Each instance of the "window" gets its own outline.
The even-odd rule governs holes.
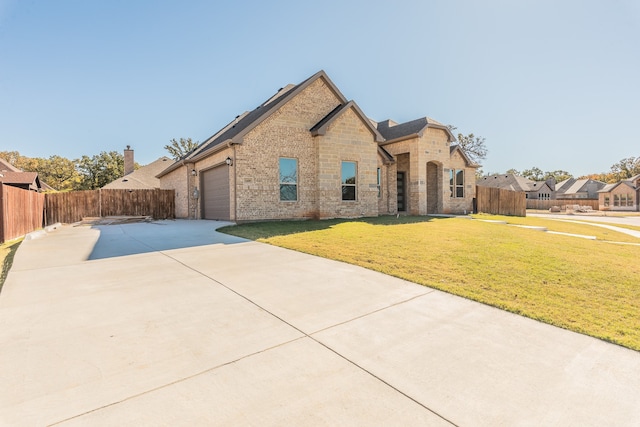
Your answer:
[[[279,173],[280,195],[280,201],[297,201],[297,187],[298,163],[297,159],[285,158],[279,158]]]
[[[620,196],[616,194],[614,196],[614,206],[620,206]]]
[[[379,199],[382,195],[381,188],[381,168],[377,168],[377,183],[378,197]]]
[[[607,207],[609,206],[610,202],[610,198],[607,194],[607,196],[604,196],[604,206]]]
[[[627,206],[627,194],[622,194],[621,196],[620,194],[621,201],[620,206]]]
[[[458,170],[450,169],[450,197],[457,198],[464,198],[464,170]]]
[[[342,182],[342,200],[352,201],[356,201],[356,162],[351,162],[343,161],[341,170]]]
[[[634,206],[634,195],[631,193],[627,195],[627,206],[631,206],[630,207]]]

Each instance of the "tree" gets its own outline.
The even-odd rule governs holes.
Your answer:
[[[26,172],[37,172],[41,182],[46,184],[57,190],[72,190],[77,183],[79,176],[75,168],[74,162],[68,159],[55,155],[48,158],[31,158],[20,155],[18,151],[5,152],[0,152],[0,156],[19,169]]]
[[[189,138],[181,138],[177,141],[175,138],[170,140],[170,144],[163,146],[170,154],[174,160],[179,160],[198,147],[199,143],[198,142],[194,142]]]
[[[523,170],[521,176],[529,179],[535,181],[543,181],[544,179],[545,173],[540,169],[536,167],[532,167],[534,168]]]
[[[21,154],[17,151],[0,151],[0,158],[2,158],[6,160],[12,165],[19,168],[20,167],[16,165],[20,160]]]
[[[81,179],[75,189],[80,190],[86,190],[97,189],[123,176],[124,176],[124,155],[116,151],[106,152],[102,151],[99,155],[89,157],[83,154],[82,158],[75,161],[76,167],[81,177]]]
[[[73,188],[77,187],[80,180],[80,176],[73,161],[57,155],[53,155],[47,159],[40,159],[38,171],[41,181],[60,191],[72,190]]]
[[[469,157],[473,162],[477,163],[481,160],[485,159],[488,153],[488,150],[485,145],[485,138],[483,137],[476,136],[472,133],[465,135],[458,133],[457,136],[457,140],[459,145],[462,149]],[[448,125],[448,127],[452,133],[458,128],[452,125]]]
[[[640,174],[640,157],[631,157],[623,159],[611,166],[611,175],[614,175],[610,178],[614,178],[614,182],[616,182],[630,178],[636,175]]]
[[[553,178],[557,184],[558,181],[559,182],[564,181],[568,179],[573,178],[573,175],[566,171],[560,170],[555,170],[557,171],[545,172],[544,175],[543,180],[547,180]]]
[[[512,174],[517,176],[521,176],[521,174],[517,169],[513,168],[511,168],[504,173],[507,174]]]

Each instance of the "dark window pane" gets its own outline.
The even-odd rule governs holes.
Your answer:
[[[284,184],[280,184],[280,200],[285,201],[296,201],[297,199],[297,185]]]
[[[456,196],[457,198],[461,198],[464,197],[464,188],[462,186],[458,186],[456,189]]]
[[[456,185],[464,185],[464,171],[462,170],[457,170],[456,173]]]
[[[356,191],[355,186],[348,186],[348,185],[342,187],[342,200],[356,200]]]

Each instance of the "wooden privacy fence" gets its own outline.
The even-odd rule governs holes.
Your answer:
[[[81,191],[54,193],[47,193],[45,199],[45,219],[46,225],[58,223],[71,223],[80,221],[85,217],[100,217],[100,190],[89,190],[87,191]]]
[[[582,207],[589,207],[594,210],[599,210],[599,201],[594,199],[565,199],[547,200],[527,199],[526,205],[527,209],[547,210],[554,206],[558,206],[563,211],[567,210],[567,208],[571,211],[576,204]]]
[[[519,192],[490,187],[480,186],[476,186],[476,208],[477,212],[503,215],[522,216],[526,216],[526,197],[524,192]]]
[[[23,236],[35,230],[42,228],[43,224],[43,211],[45,195],[38,193],[2,184],[0,186],[0,243]]]
[[[156,219],[162,219],[175,218],[175,205],[174,190],[162,190],[158,189],[140,190],[126,190],[104,189],[99,191],[101,192],[101,216],[118,216],[122,215],[137,216],[150,216]]]
[[[84,218],[89,217],[122,216],[149,216],[155,219],[162,219],[175,218],[175,205],[174,190],[146,189],[131,190],[115,189],[94,190],[60,193],[47,193],[45,200],[45,220],[47,225],[57,223],[72,223],[80,221]]]

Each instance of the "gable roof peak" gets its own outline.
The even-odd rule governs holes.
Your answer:
[[[352,109],[360,119],[364,125],[368,128],[374,137],[375,141],[379,143],[385,141],[381,134],[366,116],[355,102],[352,100],[348,102],[339,105],[330,112],[310,129],[312,136],[325,135],[328,127],[332,122],[344,112],[349,109]]]
[[[261,104],[256,108],[237,117],[224,127],[208,138],[194,150],[162,172],[157,177],[163,176],[179,167],[186,162],[194,162],[206,157],[226,145],[240,143],[245,135],[285,104],[316,81],[321,78],[327,87],[339,100],[340,104],[347,104],[347,99],[333,83],[323,69],[296,85],[288,85],[279,90],[276,94]]]

